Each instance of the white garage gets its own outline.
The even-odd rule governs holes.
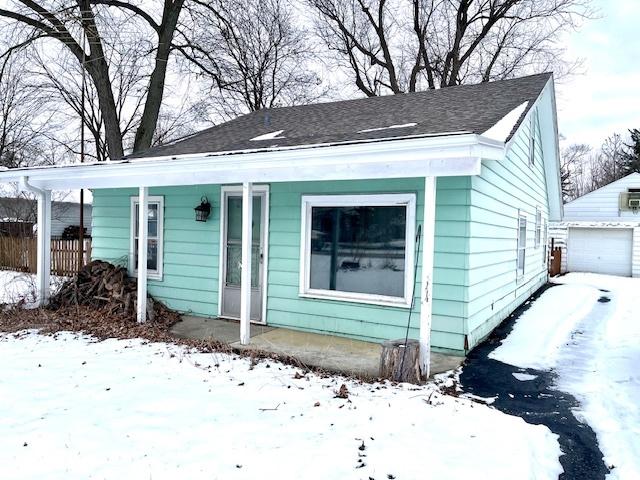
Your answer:
[[[632,276],[633,244],[633,228],[569,228],[567,254],[567,270],[571,272],[588,272],[627,276]]]

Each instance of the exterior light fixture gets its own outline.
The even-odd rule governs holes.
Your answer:
[[[210,214],[211,210],[211,205],[208,200],[206,196],[202,196],[200,205],[194,208],[196,217],[196,221],[201,222],[206,222]]]

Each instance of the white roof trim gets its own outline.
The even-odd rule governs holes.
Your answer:
[[[448,136],[407,138],[398,140],[334,145],[321,148],[285,148],[265,151],[171,156],[97,163],[15,169],[0,171],[0,182],[14,182],[26,176],[32,185],[45,189],[146,187],[180,185],[220,184],[324,180],[335,180],[465,175],[476,175],[480,173],[481,159],[503,160],[505,151],[504,143],[495,141],[473,134],[461,134]]]

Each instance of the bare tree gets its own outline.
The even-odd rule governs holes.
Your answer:
[[[28,73],[34,88],[51,100],[52,106],[58,114],[58,119],[70,127],[67,131],[78,132],[76,127],[82,118],[90,136],[86,151],[86,155],[98,161],[106,160],[109,156],[107,146],[104,117],[100,106],[98,93],[93,82],[83,82],[82,66],[70,55],[65,51],[50,53],[48,49],[33,48],[29,52],[31,69]],[[141,117],[148,77],[145,71],[144,51],[142,47],[129,39],[117,44],[111,36],[110,41],[115,47],[108,49],[110,72],[118,122],[125,147],[133,144],[135,132]],[[79,141],[77,137],[63,139],[62,144],[68,147],[70,152],[77,155]],[[126,22],[113,17],[110,23],[111,30],[121,31],[127,28]]]
[[[217,112],[224,118],[230,118],[242,113],[278,106],[308,103],[318,98],[324,92],[318,88],[321,82],[317,74],[312,71],[308,61],[313,53],[305,36],[306,32],[299,27],[291,5],[285,0],[193,0],[188,7],[190,24],[182,28],[175,45],[188,61],[187,66],[207,81],[211,90],[217,90],[220,95],[208,96]]]
[[[569,201],[607,185],[629,174],[625,168],[625,155],[627,148],[623,137],[619,134],[613,134],[606,139],[599,148],[594,150],[583,144],[570,145],[562,151],[561,160],[561,175],[564,201]]]
[[[370,97],[386,92],[399,93],[466,83],[476,83],[553,69],[565,71],[574,65],[564,60],[562,49],[557,46],[560,35],[578,24],[579,20],[591,15],[590,0],[414,0],[410,2],[401,0],[305,0],[316,12],[316,29],[336,63],[349,71],[358,89]]]
[[[585,174],[586,173],[585,163],[591,152],[591,147],[585,144],[572,144],[562,150],[560,160],[560,167],[562,194],[565,203],[584,194],[585,186]]]
[[[136,126],[133,148],[134,152],[148,148],[151,144],[161,108],[172,41],[185,0],[163,0],[159,11],[147,10],[136,3],[119,0],[51,0],[39,3],[33,0],[13,0],[10,8],[0,8],[0,16],[12,21],[16,29],[16,41],[12,49],[23,47],[41,39],[54,39],[61,43],[85,69],[94,87],[104,127],[107,149],[111,158],[120,158],[124,155],[123,128],[119,120],[118,109],[109,62],[109,43],[102,32],[108,27],[101,20],[101,12],[111,9],[120,11],[140,23],[155,36],[155,41],[143,42],[153,45],[148,54],[153,58],[144,95],[144,106]]]
[[[57,133],[53,126],[56,122],[51,120],[55,117],[48,111],[50,99],[32,85],[24,73],[26,60],[15,50],[0,61],[0,167],[12,168],[68,162],[67,153],[52,139]],[[0,189],[0,198],[2,209],[0,217],[19,222],[35,222],[35,203],[32,195],[22,192],[16,185],[4,184]],[[56,192],[54,196],[56,200],[62,200],[67,196],[67,192]]]

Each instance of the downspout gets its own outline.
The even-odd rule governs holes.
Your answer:
[[[19,182],[20,191],[21,190],[41,196],[45,195],[48,191],[32,185],[30,184],[27,176],[21,176]]]
[[[19,186],[20,190],[35,194],[37,198],[37,266],[36,270],[37,306],[43,306],[47,303],[50,292],[50,265],[51,261],[50,252],[51,198],[51,191],[40,188],[30,184],[27,176],[22,176],[19,180]]]

